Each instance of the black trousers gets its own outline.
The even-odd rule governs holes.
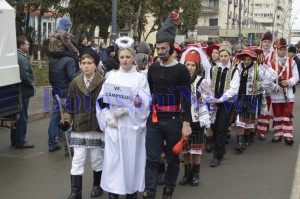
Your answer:
[[[151,120],[151,114],[147,123],[146,146],[146,153],[147,155],[145,173],[145,191],[149,192],[150,196],[155,196],[156,192],[157,179],[158,175],[158,169],[162,150],[164,141],[166,142],[165,150],[165,154],[167,165],[167,169],[165,175],[164,181],[164,185],[169,188],[175,188],[177,179],[179,172],[179,167],[180,163],[179,156],[173,153],[172,149],[176,143],[180,140],[182,136],[181,132],[183,123],[181,118],[177,117],[169,118],[159,118],[158,123],[153,123]]]
[[[230,124],[231,108],[229,104],[225,104],[221,103],[223,104],[218,104],[218,107],[216,116],[216,120],[214,124],[212,125],[213,135],[214,133],[215,143],[216,147],[214,153],[214,158],[221,160],[224,155],[226,151],[225,146],[225,144],[227,136],[228,129]]]

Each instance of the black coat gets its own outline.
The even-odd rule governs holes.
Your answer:
[[[113,58],[109,56],[108,57],[105,63],[106,72],[110,72],[108,71],[115,69],[113,70],[118,70],[119,68],[119,63]]]
[[[49,61],[49,80],[56,93],[57,94],[62,98],[68,97],[67,96],[68,88],[70,83],[74,78],[80,74],[81,70],[77,67],[74,59],[70,57],[64,57],[62,58],[54,58]]]

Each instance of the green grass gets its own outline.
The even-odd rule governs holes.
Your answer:
[[[40,68],[39,69],[37,65],[32,65],[33,71],[35,76],[36,86],[37,87],[48,86],[50,85],[48,75],[49,71],[49,67],[44,65]]]

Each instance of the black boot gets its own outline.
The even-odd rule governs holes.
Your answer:
[[[249,146],[250,144],[250,134],[244,134],[244,142],[246,146]]]
[[[172,199],[172,195],[174,190],[173,188],[164,187],[163,191],[163,195],[162,199]]]
[[[117,194],[112,193],[108,193],[108,195],[109,199],[118,199],[119,197],[119,195]]]
[[[126,194],[126,195],[125,199],[137,199],[137,192],[136,192],[132,194]]]
[[[205,146],[206,152],[210,153],[212,150],[212,138],[210,137],[206,137],[206,148]]]
[[[191,177],[192,169],[191,164],[188,164],[184,165],[185,170],[184,175],[182,179],[179,184],[181,185],[185,185],[189,183],[190,183],[191,179]]]
[[[235,149],[236,152],[241,153],[245,150],[246,150],[246,147],[244,142],[243,135],[237,135],[237,143]]]
[[[152,194],[148,191],[146,190],[142,193],[143,199],[155,199],[155,194]]]
[[[157,183],[159,185],[163,185],[164,183],[165,169],[165,163],[163,162],[164,163],[160,163],[159,166],[158,176]]]
[[[95,198],[101,195],[102,195],[103,191],[104,190],[100,187],[100,183],[102,172],[103,171],[97,171],[99,172],[93,171],[93,180],[94,180],[93,184],[93,188],[91,192],[91,198]]]
[[[11,141],[11,145],[12,147],[16,146],[17,142],[16,135],[16,129],[14,128],[15,129],[11,129],[10,137]]]
[[[71,193],[69,197],[67,198],[70,199],[82,199],[82,176],[80,175],[71,175]]]
[[[199,177],[200,165],[193,165],[192,173],[191,178],[191,186],[198,186],[199,182]]]
[[[254,138],[256,134],[256,133],[252,131],[251,133],[250,131],[249,141],[250,143],[254,143]]]

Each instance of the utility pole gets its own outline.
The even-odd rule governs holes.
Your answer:
[[[117,0],[112,0],[112,21],[111,36],[111,42],[110,40],[111,45],[115,46],[116,36],[116,31],[117,33],[116,28],[117,24],[116,23],[117,5]]]
[[[242,43],[243,36],[241,32],[241,25],[242,21],[241,23],[242,17],[242,0],[239,0],[239,20],[238,27],[239,31],[238,38],[239,44],[241,47],[241,41]]]
[[[229,10],[230,6],[229,2],[227,2],[228,6],[227,7],[227,16],[226,29],[226,39],[228,42],[228,35],[229,21]]]
[[[273,23],[272,28],[273,42],[275,38],[275,19],[278,7],[279,1],[280,0],[275,0],[275,9],[273,17],[273,22],[271,23]]]

